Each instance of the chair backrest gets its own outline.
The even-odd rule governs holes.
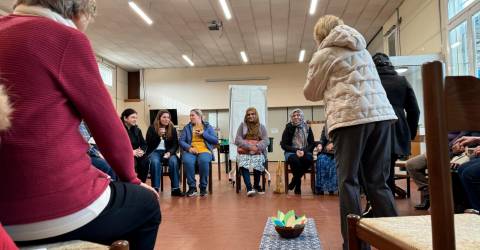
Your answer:
[[[429,179],[429,186],[431,201],[432,238],[433,244],[433,249],[455,249],[455,237],[454,228],[453,205],[448,149],[448,140],[447,135],[448,131],[455,131],[464,130],[475,131],[480,130],[480,113],[476,112],[480,109],[480,80],[474,77],[468,76],[444,77],[443,72],[444,67],[443,63],[436,61],[422,65],[423,91],[424,95],[425,117],[426,138]]]

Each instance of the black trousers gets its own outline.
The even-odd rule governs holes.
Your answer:
[[[45,239],[25,242],[15,242],[20,246],[35,245],[74,240],[82,240],[109,245],[117,240],[128,240],[130,245],[130,249],[149,250],[154,249],[158,229],[161,219],[161,213],[158,200],[152,192],[138,185],[120,182],[110,182],[111,196],[107,206],[98,217],[84,226],[68,233],[54,237]]]
[[[391,154],[390,139],[390,121],[383,121],[358,125],[335,129],[332,133],[332,137],[335,151],[339,189],[341,229],[344,242],[343,249],[348,250],[347,214],[354,214],[361,215],[359,176],[363,176],[365,191],[371,203],[375,217],[388,217],[397,215],[394,199],[391,191],[386,183],[390,173],[390,160]],[[365,244],[361,249],[370,249]]]
[[[294,154],[290,155],[287,160],[290,166],[293,176],[293,177],[292,181],[298,185],[302,184],[301,183],[301,179],[306,172],[308,172],[308,171],[311,166],[313,161],[313,157],[311,153],[309,153],[305,152],[304,156],[299,158],[296,154]]]
[[[134,164],[135,170],[139,179],[143,182],[145,183],[147,179],[148,175],[149,168],[148,163],[148,159],[146,155],[145,155],[141,157],[134,157]]]

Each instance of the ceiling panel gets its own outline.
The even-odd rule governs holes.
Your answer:
[[[239,52],[243,50],[248,54],[249,64],[292,63],[297,62],[300,49],[306,49],[305,61],[309,60],[316,47],[312,34],[314,26],[319,17],[325,14],[333,14],[342,17],[346,24],[353,26],[363,34],[368,42],[377,32],[400,4],[403,0],[320,0],[315,15],[308,15],[310,0],[227,0],[233,16],[231,20],[226,20],[218,0],[134,0],[154,21],[153,25],[149,26],[129,8],[127,0],[102,0],[97,2],[98,15],[87,31],[88,35],[97,54],[128,70],[134,70],[142,68],[169,68],[188,67],[181,54],[187,54],[199,67],[212,66],[243,65]],[[209,31],[206,24],[213,20],[223,21],[223,29],[216,31]],[[14,0],[0,0],[0,9],[10,13]]]

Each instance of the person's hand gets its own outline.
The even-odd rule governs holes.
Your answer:
[[[473,154],[475,156],[480,156],[480,146],[478,146],[474,149]]]
[[[254,152],[258,152],[259,149],[258,149],[257,145],[250,145],[250,146],[249,150]]]
[[[140,185],[140,186],[149,190],[154,193],[157,199],[159,199],[159,195],[157,191],[150,186],[142,182]]]
[[[333,143],[328,143],[330,144],[327,144],[326,148],[327,152],[332,153],[334,151],[334,147]]]
[[[304,151],[300,150],[297,150],[296,153],[297,157],[299,157],[299,158],[304,156]]]
[[[134,149],[133,152],[133,156],[135,157],[139,157],[137,155],[138,149]]]
[[[457,143],[464,147],[467,146],[474,144],[476,144],[480,141],[480,137],[464,136],[462,137],[456,141],[455,142],[456,145]]]
[[[166,152],[166,154],[165,152],[163,157],[167,159],[170,158],[170,152]]]
[[[142,157],[145,153],[142,149],[138,148],[140,149],[137,149],[137,153],[138,157]]]
[[[316,148],[317,152],[321,152],[323,148],[322,144],[318,144]]]
[[[194,147],[190,147],[188,151],[193,154],[198,154],[197,148],[196,150]]]
[[[203,132],[205,131],[201,130],[195,130],[194,133],[199,136],[203,135]]]
[[[456,154],[462,153],[465,149],[460,143],[456,142],[452,147],[452,149],[451,147],[453,153]]]

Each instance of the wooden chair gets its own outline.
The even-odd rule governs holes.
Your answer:
[[[37,250],[41,249],[56,250],[66,250],[64,249],[73,250],[79,250],[83,249],[96,250],[129,250],[129,245],[128,241],[120,240],[121,241],[116,241],[109,246],[94,243],[90,242],[77,240],[61,242],[56,243],[41,245],[29,246],[21,247],[21,249],[28,250]]]
[[[395,168],[397,168],[399,169],[398,173],[396,170],[394,177],[394,180],[400,180],[405,179],[406,181],[406,191],[405,189],[406,197],[410,199],[411,193],[410,180],[410,176],[407,170],[406,169],[406,161],[400,160],[398,160],[397,159]]]
[[[356,215],[348,215],[349,243],[349,250],[360,249],[360,242],[364,241],[379,249],[431,249],[435,250],[472,249],[479,249],[480,241],[478,234],[478,228],[480,228],[480,216],[473,214],[460,214],[454,215],[449,163],[447,139],[447,131],[480,131],[480,112],[475,112],[480,110],[480,80],[470,76],[449,77],[443,78],[443,64],[437,61],[422,65],[423,86],[426,126],[426,133],[427,155],[434,156],[429,158],[428,166],[431,207],[431,215],[382,218],[369,218],[361,219]]]
[[[235,163],[235,175],[236,179],[235,183],[236,193],[239,193],[241,189],[241,180],[242,176],[239,171],[238,163],[236,161]],[[262,191],[265,191],[266,189],[266,171],[267,171],[268,171],[268,159],[266,159],[264,164],[265,170],[267,170],[262,172]],[[250,171],[250,175],[253,175],[252,171],[251,173]]]
[[[316,194],[315,182],[316,174],[316,170],[315,163],[316,162],[312,161],[309,173],[310,175],[311,185],[312,193],[315,194]],[[287,161],[285,161],[284,164],[284,169],[285,187],[285,194],[288,194],[289,190],[288,191],[288,187],[289,177],[288,179],[289,173],[293,173],[292,172]]]

